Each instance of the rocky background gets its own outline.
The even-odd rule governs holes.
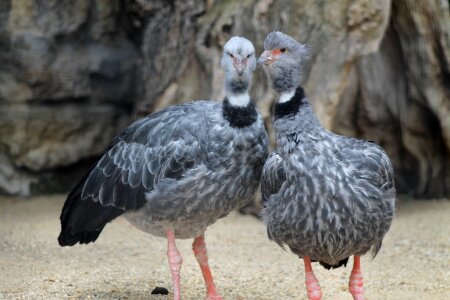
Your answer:
[[[339,133],[376,141],[385,147],[394,164],[398,191],[422,198],[450,196],[450,15],[449,0],[346,0],[338,1],[316,0],[241,0],[237,1],[201,0],[172,1],[160,0],[0,0],[0,193],[21,195],[67,191],[102,151],[117,132],[139,116],[172,104],[197,99],[222,99],[222,74],[219,68],[219,59],[223,43],[233,35],[242,35],[252,40],[260,54],[265,35],[272,30],[281,30],[310,45],[313,55],[306,67],[303,84],[311,102],[325,127]],[[270,112],[273,98],[262,70],[258,70],[254,80],[253,93],[270,126]]]

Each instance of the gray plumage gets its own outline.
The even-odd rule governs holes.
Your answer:
[[[326,130],[321,126],[305,96],[302,88],[298,87],[294,95],[287,101],[276,105],[275,119],[273,124],[276,135],[277,147],[265,163],[261,183],[263,202],[263,216],[266,223],[269,237],[281,246],[286,245],[296,254],[301,257],[307,256],[328,266],[337,266],[351,255],[362,255],[371,250],[374,257],[379,250],[384,236],[389,229],[394,215],[395,203],[395,193],[393,169],[388,157],[381,147],[371,142],[338,135]],[[296,68],[290,61],[286,63],[281,55],[267,64],[266,69],[273,77],[282,78],[284,74],[279,70]],[[282,40],[277,44],[271,44],[272,47],[286,47]],[[287,87],[298,86],[299,82],[288,82]],[[280,93],[290,93],[289,89],[281,89]]]
[[[99,161],[70,194],[61,213],[61,230],[59,241],[62,246],[95,241],[105,225],[119,215],[123,214],[133,224],[143,231],[159,236],[166,236],[168,229],[174,230],[176,238],[192,238],[202,235],[206,227],[230,212],[250,202],[258,188],[264,162],[268,155],[268,139],[261,115],[250,100],[247,90],[238,90],[244,94],[234,95],[235,91],[226,90],[227,97],[223,103],[212,101],[199,101],[170,107],[133,123],[114,139]],[[252,72],[257,65],[253,45],[246,39],[234,37],[226,45],[224,56],[234,55],[233,59],[225,57],[222,62],[226,75],[226,81],[242,81],[249,89]],[[235,65],[228,68],[228,64]]]
[[[143,208],[136,212],[127,213],[125,217],[140,229],[158,236],[166,236],[166,228],[173,228],[177,238],[193,238],[204,232],[206,228],[218,219],[227,215],[231,210],[241,207],[251,201],[258,186],[263,164],[268,153],[267,146],[267,138],[260,114],[256,123],[244,128],[232,128],[223,116],[221,103],[200,101],[170,108],[158,117],[154,117],[137,124],[130,143],[121,141],[118,145],[119,151],[109,150],[105,168],[101,160],[97,168],[104,174],[111,164],[113,169],[122,174],[122,182],[128,182],[131,186],[135,177],[136,185],[141,185],[145,190],[146,203]],[[141,134],[144,142],[142,145],[134,143]],[[118,163],[114,162],[114,157],[119,157]],[[124,156],[126,161],[119,159]]]

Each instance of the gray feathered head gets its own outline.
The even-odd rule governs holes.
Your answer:
[[[274,90],[280,93],[294,89],[299,86],[302,73],[302,67],[305,60],[309,58],[309,50],[307,46],[298,42],[293,38],[281,32],[277,31],[268,34],[264,42],[264,51],[257,62],[263,64],[264,68],[270,79]]]
[[[225,72],[225,80],[226,90],[238,94],[248,90],[252,79],[252,75],[257,65],[254,46],[250,41],[242,37],[234,36],[223,46],[223,54],[221,60],[221,66]]]

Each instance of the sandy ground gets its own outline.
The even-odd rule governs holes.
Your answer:
[[[59,230],[59,215],[64,196],[34,198],[30,200],[0,198],[0,299],[171,299],[172,295],[166,296],[149,295],[154,286],[162,286],[172,290],[166,255],[166,241],[138,231],[121,218],[108,225],[95,244],[61,248],[56,240]],[[383,248],[375,260],[363,258],[363,269],[367,299],[450,299],[450,200],[436,201],[402,201],[393,226],[386,239]],[[284,251],[267,239],[264,225],[253,217],[234,213],[210,227],[206,235],[211,267],[219,290],[224,299],[305,299],[303,263],[290,253]],[[204,289],[202,277],[191,250],[191,240],[180,240],[177,245],[184,258],[182,270],[182,299],[204,299]],[[323,299],[352,299],[346,288],[351,267],[328,271],[314,263],[315,270],[323,291]]]

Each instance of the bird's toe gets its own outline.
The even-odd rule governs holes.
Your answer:
[[[211,295],[210,293],[206,298],[206,300],[223,300],[221,296],[217,294]]]

